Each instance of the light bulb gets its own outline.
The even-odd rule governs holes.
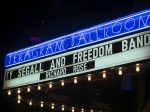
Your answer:
[[[38,90],[41,90],[41,86],[39,84],[38,86]]]
[[[74,112],[74,107],[72,107],[72,112]]]
[[[54,103],[51,104],[51,109],[54,109]]]
[[[41,102],[41,107],[45,106],[44,105],[43,103],[45,102]]]
[[[88,74],[88,81],[91,81],[91,74]]]
[[[17,91],[18,94],[22,92],[21,91],[19,88]]]
[[[64,105],[62,105],[62,109],[60,110],[64,111]]]
[[[139,72],[140,70],[140,65],[138,64],[136,64],[136,72]]]
[[[17,103],[20,103],[20,99],[19,100],[18,98]]]
[[[74,77],[74,84],[77,84],[77,77]]]
[[[18,97],[19,101],[21,98],[21,96],[19,94]]]
[[[81,112],[84,112],[84,109],[82,107]]]
[[[118,74],[121,75],[122,75],[122,68],[120,67],[118,71]]]
[[[9,95],[11,95],[11,91],[9,89],[8,94]]]
[[[106,78],[106,71],[103,71],[102,76],[104,78]]]
[[[62,79],[61,84],[61,86],[64,86],[64,81]]]
[[[49,88],[52,88],[52,83],[49,83]]]
[[[27,90],[27,92],[30,92],[30,87],[28,87]]]
[[[29,103],[30,107],[32,105],[32,101],[30,101]]]
[[[41,107],[43,107],[43,103],[42,102]]]

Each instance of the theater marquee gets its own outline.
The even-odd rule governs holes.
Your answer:
[[[12,67],[6,68],[5,73],[4,89],[17,87],[36,83],[62,78],[75,75],[92,71],[106,68],[123,64],[129,63],[146,59],[150,59],[150,30],[146,31],[117,39],[102,43],[101,43],[87,47],[72,51],[60,54],[60,55],[51,56],[43,59],[41,59]]]

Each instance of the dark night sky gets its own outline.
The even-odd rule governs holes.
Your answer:
[[[1,31],[0,50],[1,54],[0,57],[1,65],[0,69],[2,76],[3,74],[4,55],[9,52],[13,51],[33,45],[39,43],[37,42],[32,42],[30,41],[31,37],[38,37],[43,41],[49,40],[57,37],[60,36],[89,27],[105,22],[136,12],[148,8],[148,0],[96,0],[67,0],[42,0],[18,1],[12,0],[14,1],[8,1],[6,0],[5,2],[1,2],[0,5],[0,12],[1,18],[0,23]]]

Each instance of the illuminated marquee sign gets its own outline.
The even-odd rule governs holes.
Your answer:
[[[75,48],[93,43],[100,42],[103,40],[105,40],[130,33],[133,32],[148,28],[150,27],[150,9],[146,10],[121,18],[102,24],[83,30],[67,35],[63,36],[59,38],[42,43],[31,47],[20,50],[10,53],[9,52],[6,56],[5,63],[5,67],[9,67],[15,65],[37,59],[48,56],[54,54],[55,54]]]
[[[144,32],[124,37],[106,42],[87,47],[69,52],[63,53],[59,55],[49,57],[31,62],[24,64],[8,68],[5,71],[4,89],[10,88],[27,85],[57,79],[75,75],[89,72],[114,66],[116,66],[142,60],[149,59],[150,59],[150,31],[146,31]]]

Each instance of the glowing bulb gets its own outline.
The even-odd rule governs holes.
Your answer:
[[[64,86],[64,81],[62,79],[61,84],[61,86]]]
[[[28,87],[27,90],[27,92],[30,92],[30,87]]]
[[[17,103],[20,103],[20,99],[19,100],[18,98]]]
[[[64,111],[64,105],[62,105],[62,109],[60,110]]]
[[[18,94],[22,92],[21,91],[19,88],[17,91]]]
[[[11,91],[9,89],[8,94],[9,95],[11,95]]]
[[[74,107],[72,107],[72,112],[74,112]]]
[[[41,102],[41,107],[45,106],[44,105],[43,103],[45,102]]]
[[[19,94],[18,97],[19,101],[21,98],[21,96]]]
[[[92,110],[90,110],[90,112],[95,112]]]
[[[41,103],[41,107],[43,107],[43,103]]]
[[[106,78],[106,71],[103,71],[102,77],[105,78]]]
[[[88,81],[91,81],[91,74],[88,74]]]
[[[49,88],[52,88],[52,83],[49,83]]]
[[[136,68],[137,73],[138,72],[140,71],[140,67],[138,65]]]
[[[140,65],[138,64],[136,64],[136,72],[139,72],[140,70]]]
[[[30,101],[29,103],[30,107],[32,105],[32,101]]]
[[[81,112],[84,112],[84,109],[82,107]]]
[[[54,109],[54,105],[56,104],[52,103],[51,105],[51,109]]]
[[[38,86],[38,90],[41,90],[41,86],[39,84]]]
[[[122,68],[120,67],[118,71],[118,74],[121,75],[122,75]]]
[[[74,77],[74,84],[77,84],[77,77]]]

